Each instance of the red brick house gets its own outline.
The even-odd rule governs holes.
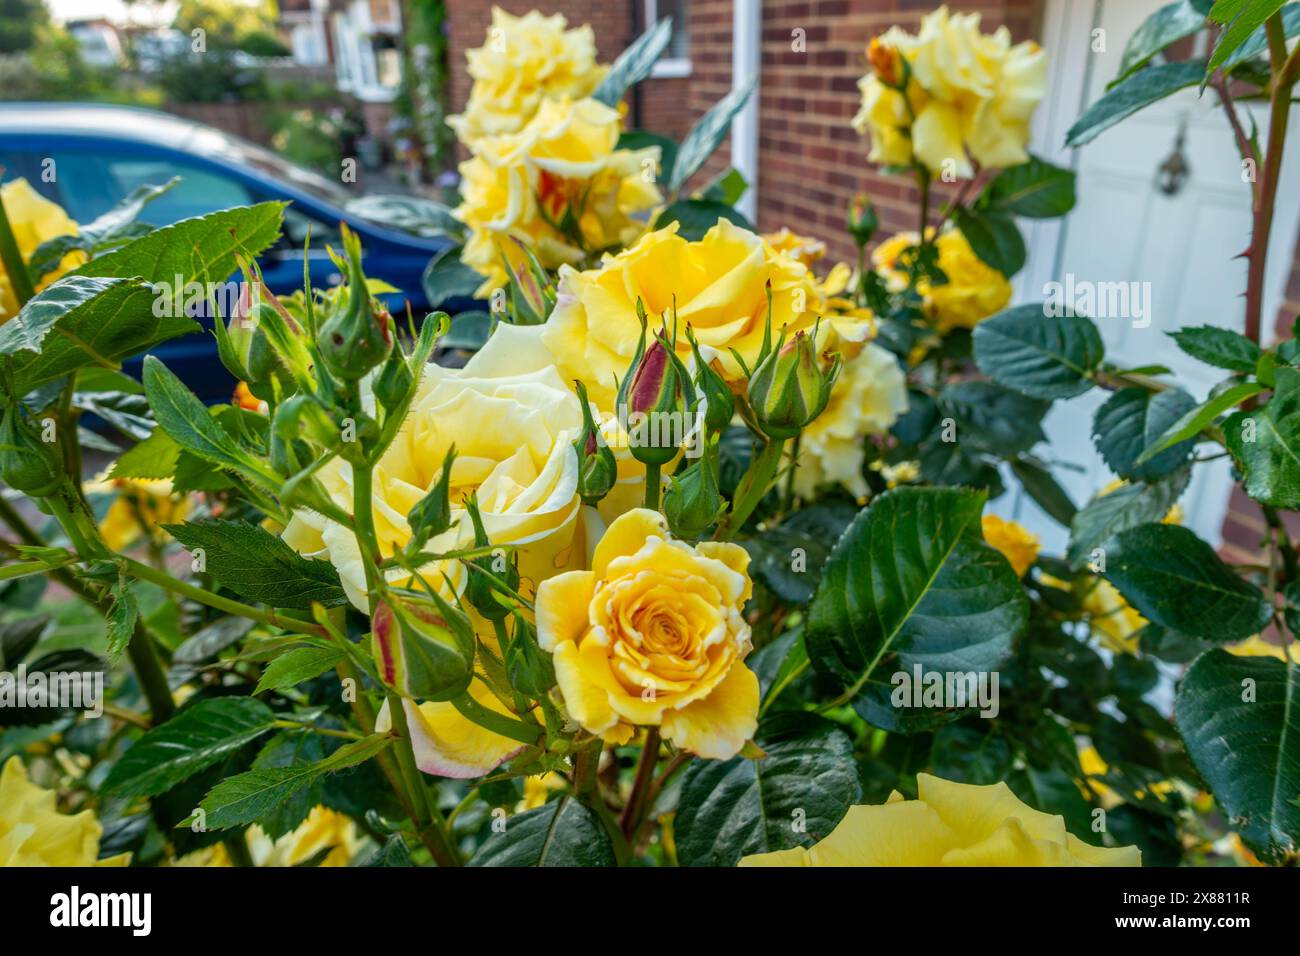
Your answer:
[[[1211,94],[1198,100],[1193,90],[1148,109],[1079,151],[1063,149],[1067,129],[1115,76],[1126,39],[1164,0],[949,0],[950,10],[981,12],[986,31],[1005,24],[1015,40],[1037,39],[1052,55],[1051,91],[1037,114],[1031,151],[1078,172],[1079,206],[1065,221],[1025,224],[1031,259],[1015,281],[1020,301],[1042,300],[1046,283],[1072,276],[1097,283],[1131,283],[1151,290],[1145,322],[1099,320],[1112,361],[1133,366],[1163,361],[1193,394],[1202,398],[1218,376],[1174,350],[1164,331],[1193,324],[1239,325],[1246,268],[1234,257],[1249,241],[1249,197],[1229,130]],[[749,214],[765,232],[785,226],[826,240],[831,259],[848,259],[854,247],[843,230],[844,210],[856,192],[868,193],[880,210],[883,236],[916,226],[916,191],[907,181],[883,174],[866,161],[867,144],[849,124],[859,105],[857,81],[864,72],[868,39],[896,24],[912,29],[938,0],[496,0],[513,14],[535,8],[593,26],[601,59],[610,62],[649,22],[672,14],[678,36],[657,71],[630,96],[629,125],[679,137],[741,77],[758,76],[759,92],[707,172],[735,165],[751,183]],[[1257,505],[1242,497],[1227,501],[1232,484],[1225,461],[1202,469],[1182,501],[1189,525],[1228,552],[1254,551],[1264,529]],[[1300,147],[1294,147],[1282,176],[1265,306],[1284,335],[1300,311],[1300,268],[1294,252],[1300,226]],[[1080,503],[1113,477],[1097,460],[1088,437],[1096,396],[1055,408],[1047,423],[1053,454],[1092,471],[1060,470],[1062,481]],[[487,0],[446,0],[453,112],[461,109],[470,90],[462,53],[483,43],[493,4]],[[1063,535],[1025,499],[999,508],[1039,527],[1049,548],[1063,543]],[[1190,171],[1185,182],[1171,195],[1155,187],[1159,168],[1176,155]]]

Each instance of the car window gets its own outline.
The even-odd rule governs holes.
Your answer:
[[[61,201],[71,216],[79,222],[86,223],[108,211],[139,186],[164,184],[176,175],[182,180],[169,191],[149,204],[141,218],[152,225],[159,226],[253,201],[249,191],[239,182],[213,172],[170,160],[128,155],[76,153],[55,154],[52,158]]]
[[[300,251],[310,234],[312,249],[323,249],[325,244],[339,245],[340,235],[337,223],[328,223],[302,212],[292,204],[285,209],[280,246]]]

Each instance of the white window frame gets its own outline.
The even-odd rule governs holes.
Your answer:
[[[692,76],[692,62],[689,56],[684,57],[667,58],[661,57],[653,66],[650,74],[651,78],[682,78]],[[654,26],[659,20],[658,9],[658,0],[644,0],[644,20],[647,30]],[[674,24],[674,30],[681,28],[683,24]]]

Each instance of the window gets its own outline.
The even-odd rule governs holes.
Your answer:
[[[251,202],[251,196],[243,184],[220,174],[163,158],[105,153],[78,152],[53,155],[60,202],[76,222],[87,223],[107,212],[140,185],[163,185],[176,175],[182,178],[176,186],[147,205],[140,219],[154,226],[163,226],[184,219]]]
[[[645,21],[649,26],[667,17],[672,17],[672,34],[668,47],[652,69],[651,77],[685,77],[691,75],[690,45],[688,13],[689,0],[645,0]]]

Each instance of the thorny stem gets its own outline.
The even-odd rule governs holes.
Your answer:
[[[631,792],[620,819],[620,826],[626,837],[631,842],[640,826],[646,806],[647,792],[652,782],[654,770],[657,763],[660,743],[660,732],[658,727],[649,727],[647,732]]]

